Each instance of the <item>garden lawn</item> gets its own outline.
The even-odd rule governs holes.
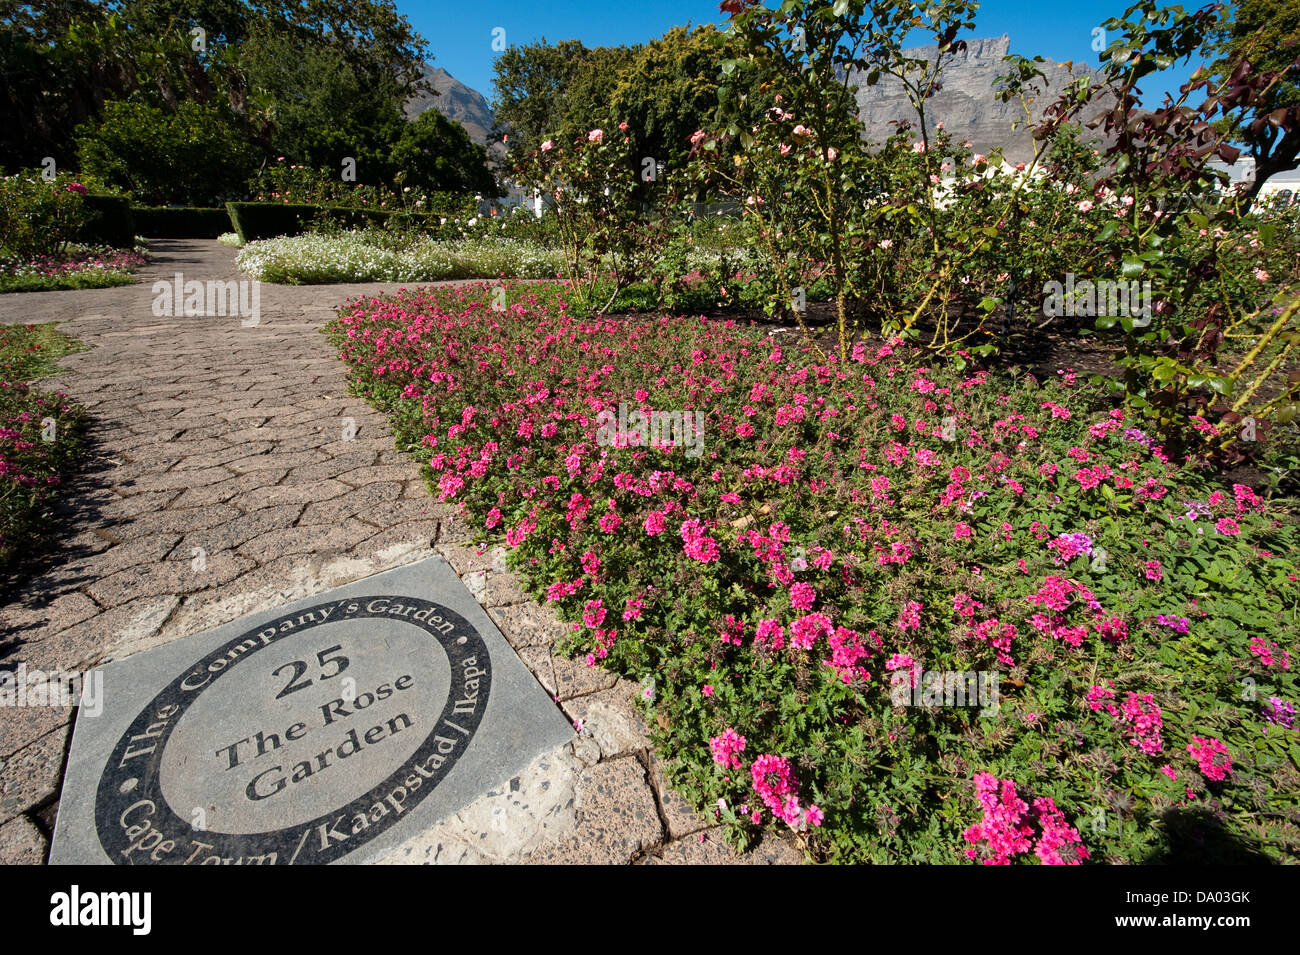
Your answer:
[[[496,311],[488,284],[349,303],[327,330],[350,369],[354,388],[390,415],[400,444],[421,448],[440,499],[460,503],[485,540],[503,536],[526,587],[572,622],[574,652],[641,682],[649,724],[675,784],[742,846],[764,827],[792,832],[813,859],[842,862],[1031,863],[1288,860],[1300,858],[1300,747],[1297,743],[1297,526],[1294,505],[1175,466],[1151,438],[1069,373],[1047,381],[925,366],[899,343],[858,342],[845,365],[736,323],[661,317],[577,318],[559,287],[508,287],[506,311]],[[665,414],[698,426],[672,436],[654,434]]]
[[[34,325],[0,325],[0,570],[5,571],[45,545],[50,511],[67,479],[77,470],[85,449],[80,434],[83,410],[61,392],[50,393],[31,386],[32,380],[58,372],[56,361],[64,355],[85,349],[78,342],[56,330],[51,324]]]
[[[411,237],[357,232],[331,234],[315,233],[250,242],[236,256],[236,266],[257,280],[286,284],[313,284],[359,282],[420,282],[472,278],[552,278],[564,267],[562,254],[522,240],[493,238],[440,241],[424,237]]]

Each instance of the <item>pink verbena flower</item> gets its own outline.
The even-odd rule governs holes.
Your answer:
[[[1222,781],[1233,772],[1230,755],[1225,745],[1217,739],[1193,736],[1193,742],[1186,747],[1187,751],[1197,761],[1200,772],[1208,779],[1214,781]]]
[[[794,609],[806,611],[812,609],[816,596],[815,590],[811,584],[804,582],[797,582],[790,587],[790,594],[791,602]]]
[[[713,759],[715,763],[728,769],[737,770],[741,768],[742,764],[738,754],[742,753],[746,746],[746,739],[738,735],[733,728],[728,727],[721,735],[710,739],[709,744]]]
[[[920,611],[924,608],[921,603],[914,601],[907,601],[895,625],[901,630],[906,631],[919,629],[921,624]]]
[[[775,619],[764,619],[758,623],[755,635],[755,643],[761,646],[770,647],[773,651],[782,649],[786,643],[783,629]]]

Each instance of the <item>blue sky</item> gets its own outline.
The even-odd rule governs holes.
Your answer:
[[[642,43],[665,33],[671,26],[723,22],[716,0],[481,0],[454,4],[421,0],[396,0],[399,9],[428,41],[435,64],[492,100],[493,50],[493,30],[503,28],[507,45],[522,45],[545,37],[550,42],[575,38],[590,46]],[[1050,4],[1040,0],[988,0],[978,12],[975,30],[968,37],[1010,36],[1012,53],[1097,65],[1092,30],[1108,18],[1122,16],[1129,4],[1126,0],[1067,0]],[[1144,99],[1173,90],[1191,74],[1195,63],[1171,71],[1171,81],[1147,83]],[[1183,4],[1189,12],[1201,4],[1194,2]]]

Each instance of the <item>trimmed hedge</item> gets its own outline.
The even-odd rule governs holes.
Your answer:
[[[134,247],[135,228],[130,201],[127,197],[88,194],[82,197],[82,204],[87,213],[87,218],[77,235],[77,240],[89,244],[103,244],[117,248],[130,249]]]
[[[432,230],[437,228],[439,219],[437,215],[302,204],[282,204],[263,202],[227,202],[230,221],[243,242],[277,237],[298,235],[308,230],[312,220],[322,213],[345,228],[358,228],[368,226],[381,227],[395,215],[423,222]]]
[[[132,209],[137,233],[146,237],[184,239],[213,239],[231,229],[231,216],[226,208],[186,207],[182,208],[137,206]]]

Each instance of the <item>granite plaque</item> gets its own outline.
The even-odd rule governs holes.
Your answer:
[[[78,716],[51,852],[51,863],[180,864],[315,864],[363,861],[421,831],[526,767],[532,759],[571,737],[571,726],[442,558],[432,558],[104,666],[103,714]]]

